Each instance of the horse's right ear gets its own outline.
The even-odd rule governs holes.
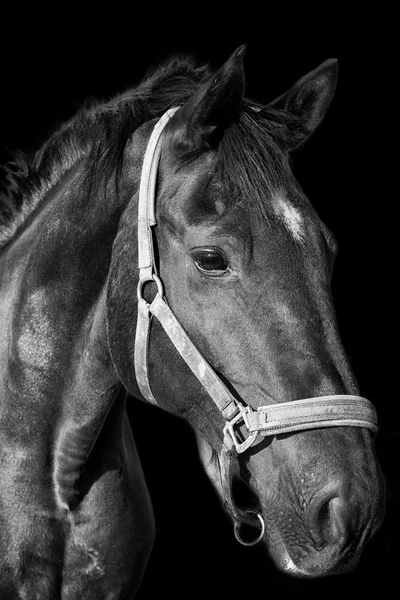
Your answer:
[[[324,117],[332,99],[335,91],[337,78],[338,68],[336,59],[329,59],[320,65],[319,67],[302,78],[289,90],[284,94],[267,105],[275,109],[283,109],[298,117],[298,126],[294,136],[290,135],[292,142],[288,149],[292,150],[304,143],[317,127]]]
[[[243,45],[236,50],[216,74],[200,86],[192,98],[187,101],[171,119],[170,128],[173,132],[172,141],[179,151],[184,153],[198,150],[210,146],[212,142],[224,128],[237,118],[241,109],[244,92],[244,80],[243,59],[246,47]]]

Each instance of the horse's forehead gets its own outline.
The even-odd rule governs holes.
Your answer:
[[[226,180],[215,167],[217,159],[215,153],[209,152],[196,163],[196,168],[183,169],[177,188],[181,188],[180,200],[184,217],[183,221],[188,225],[194,224],[204,226],[209,222],[215,232],[246,238],[255,237],[273,236],[275,230],[283,232],[300,248],[306,244],[311,228],[315,233],[319,228],[319,221],[308,200],[295,183],[289,173],[286,181],[282,185],[266,186],[265,194],[260,195],[259,190],[255,190],[253,195],[249,192],[244,194],[239,182]],[[180,209],[175,214],[182,214]],[[191,201],[187,200],[190,195]]]
[[[247,230],[247,235],[255,239],[271,239],[275,232],[284,231],[300,248],[306,244],[310,228],[318,230],[318,220],[308,201],[294,189],[285,189],[281,187],[266,193],[262,205],[257,206],[253,197],[232,199],[226,197],[227,191],[220,182],[209,186],[207,193],[213,196],[213,205],[217,216],[217,228],[222,234],[226,229],[226,233],[235,234]]]

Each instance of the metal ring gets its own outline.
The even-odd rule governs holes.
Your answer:
[[[157,286],[157,292],[162,299],[164,293],[163,290],[163,286],[162,282],[159,277],[155,274],[152,274],[151,278],[150,278],[143,280],[139,280],[137,288],[137,294],[138,300],[142,300],[143,299],[143,295],[142,293],[144,285],[149,282],[155,282]]]
[[[237,541],[241,544],[245,546],[253,546],[262,540],[265,532],[265,525],[264,521],[262,517],[259,512],[253,511],[247,511],[248,514],[252,514],[257,516],[261,524],[261,531],[257,538],[250,542],[246,542],[240,538],[239,533],[240,524],[236,521],[234,524],[234,534]]]

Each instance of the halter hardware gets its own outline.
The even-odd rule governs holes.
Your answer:
[[[137,293],[138,301],[142,301],[141,300],[145,301],[143,295],[143,290],[146,283],[152,282],[156,283],[157,287],[157,292],[160,297],[163,297],[163,286],[162,282],[159,277],[155,274],[154,273],[150,276],[152,277],[148,276],[147,275],[145,279],[139,279],[137,287]]]
[[[260,523],[260,532],[258,536],[253,540],[249,542],[246,541],[241,538],[239,532],[240,528],[240,524],[235,520],[234,527],[234,534],[237,541],[241,544],[245,546],[253,546],[260,542],[263,539],[265,531],[265,524],[263,519],[261,515],[256,511],[249,510],[246,514],[251,514],[255,515],[258,519]]]
[[[229,436],[233,443],[236,451],[238,454],[244,452],[252,446],[258,436],[258,431],[250,432],[250,426],[248,416],[251,412],[255,412],[253,408],[249,406],[244,406],[238,403],[237,402],[238,413],[227,422],[223,430],[225,443],[226,446],[227,435]],[[248,432],[248,437],[242,442],[237,431],[238,425],[243,423],[246,427]]]
[[[150,337],[150,322],[152,314],[156,317],[181,356],[206,390],[221,413],[226,423],[223,429],[222,449],[219,456],[222,486],[226,507],[233,517],[235,538],[243,545],[253,545],[262,539],[265,529],[264,519],[257,511],[242,512],[235,507],[231,492],[232,464],[237,455],[244,452],[254,445],[258,437],[322,427],[345,426],[365,427],[375,433],[377,429],[377,418],[375,408],[366,398],[350,395],[334,395],[296,400],[259,407],[255,410],[250,406],[244,406],[236,400],[191,340],[164,299],[163,284],[156,271],[151,227],[156,224],[155,215],[155,190],[158,165],[161,148],[160,139],[164,128],[178,108],[172,108],[165,113],[156,124],[150,137],[144,157],[140,184],[138,208],[138,251],[139,281],[137,289],[138,307],[138,317],[136,330],[134,359],[136,379],[143,397],[153,404],[158,404],[152,393],[148,375],[148,352]],[[239,525],[245,523],[254,525],[254,519],[249,519],[249,514],[255,514],[261,523],[261,532],[253,542],[244,542],[239,535]],[[144,284],[154,282],[157,287],[157,292],[150,305],[143,297]],[[244,441],[238,431],[239,424],[246,428],[248,435]]]

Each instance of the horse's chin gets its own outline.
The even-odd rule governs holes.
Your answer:
[[[360,552],[355,552],[349,549],[339,553],[334,549],[326,548],[320,550],[312,549],[308,552],[301,551],[301,554],[289,549],[282,539],[278,532],[274,532],[273,539],[269,539],[267,542],[269,553],[275,565],[281,572],[294,577],[310,579],[344,573],[352,570],[358,565],[360,558]]]

